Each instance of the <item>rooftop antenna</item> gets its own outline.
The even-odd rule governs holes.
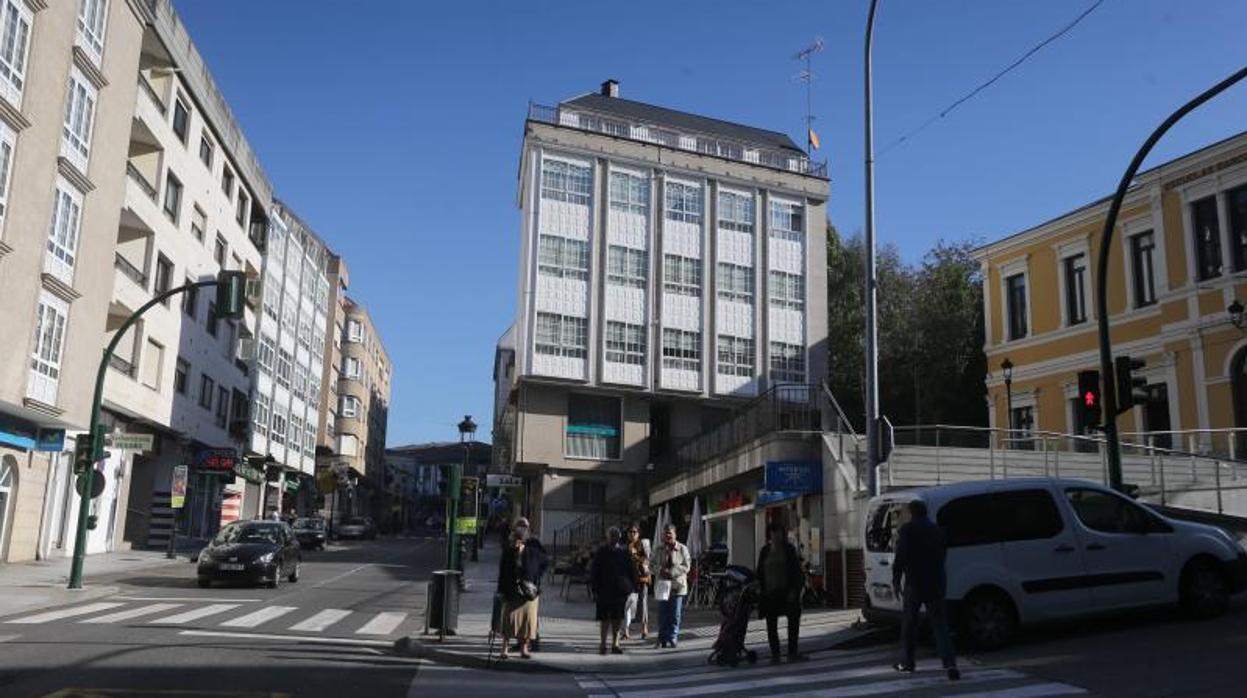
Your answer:
[[[817,137],[812,128],[812,123],[815,118],[812,112],[812,83],[815,79],[815,75],[812,70],[811,61],[812,55],[823,51],[824,45],[822,37],[816,37],[813,43],[799,51],[792,57],[796,60],[805,62],[805,68],[794,78],[806,84],[807,100],[806,119],[807,151],[807,157],[812,156],[812,150],[820,147]]]

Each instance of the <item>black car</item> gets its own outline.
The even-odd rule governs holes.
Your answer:
[[[214,581],[264,583],[270,588],[276,588],[283,578],[293,583],[298,581],[301,561],[301,552],[294,533],[286,523],[273,521],[241,521],[229,524],[200,552],[198,563],[198,586],[207,587]]]
[[[293,525],[293,532],[301,548],[323,550],[326,544],[326,530],[325,521],[320,518],[298,518]]]

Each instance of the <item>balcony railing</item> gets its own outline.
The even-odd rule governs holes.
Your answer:
[[[814,161],[805,156],[789,152],[756,147],[755,145],[698,132],[682,132],[656,125],[580,110],[530,103],[528,116],[529,120],[614,136],[722,158],[789,172],[823,178],[827,178],[827,161]]]
[[[166,106],[150,83],[141,73],[138,78],[139,85],[143,90],[151,99],[154,105],[162,116],[168,111]]]
[[[125,359],[116,355],[109,356],[109,366],[129,377],[133,378],[135,374],[134,365]]]
[[[157,200],[157,192],[155,188],[138,169],[133,163],[127,161],[127,173],[140,187],[143,192],[154,202]]]
[[[145,289],[147,285],[147,275],[140,270],[119,253],[115,253],[115,267],[137,284]]]

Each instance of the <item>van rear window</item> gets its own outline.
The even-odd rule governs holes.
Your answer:
[[[871,513],[866,533],[866,542],[867,552],[888,553],[894,552],[896,538],[900,527],[909,520],[908,510],[905,502],[885,502],[880,505]]]
[[[1064,525],[1051,494],[1045,489],[1032,489],[973,495],[954,499],[940,509],[937,515],[937,523],[944,529],[948,548],[1016,541],[1045,539],[1057,536],[1063,529]]]

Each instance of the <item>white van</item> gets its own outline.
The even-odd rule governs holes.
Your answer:
[[[864,532],[867,619],[899,622],[901,606],[892,586],[893,553],[899,527],[909,520],[907,503],[915,498],[925,500],[932,519],[942,527],[947,541],[947,600],[961,640],[984,650],[1004,646],[1020,625],[1133,607],[1178,603],[1195,616],[1221,615],[1228,607],[1231,595],[1247,588],[1247,549],[1219,527],[1170,519],[1098,484],[1079,480],[1055,479],[1021,479],[971,482],[895,492],[871,500]]]

